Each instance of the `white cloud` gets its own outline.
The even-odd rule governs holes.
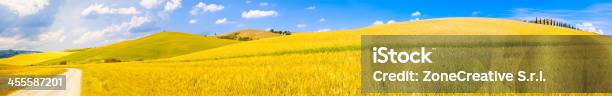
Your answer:
[[[108,7],[103,4],[94,4],[92,5],[91,5],[82,11],[81,15],[86,16],[92,14],[117,14],[126,15],[139,14],[140,12],[135,7],[119,8],[112,8]]]
[[[223,18],[221,19],[217,19],[215,22],[215,24],[227,24],[228,23],[227,18]]]
[[[594,25],[590,22],[584,22],[581,24],[577,24],[576,26],[577,28],[582,30],[584,31],[593,32],[599,34],[604,34],[603,30]]]
[[[319,22],[325,22],[328,21],[324,18],[321,18],[320,17]]]
[[[190,19],[189,22],[189,24],[193,24],[198,22],[198,21],[194,19]]]
[[[202,8],[204,12],[210,12],[208,11],[212,12],[219,11],[224,9],[224,6],[215,4],[210,4],[207,6]]]
[[[415,18],[413,19],[408,20],[410,21],[417,21],[421,19],[419,18]]]
[[[208,12],[212,12],[219,11],[224,9],[224,6],[216,4],[208,4],[208,5],[202,2],[199,2],[198,4],[194,6],[190,12],[191,15],[196,15],[200,13],[200,12],[204,13]]]
[[[397,22],[394,20],[390,20],[386,22],[388,23],[386,24],[395,23]]]
[[[72,35],[75,34],[63,27],[59,27],[61,28],[55,28],[45,32],[41,32],[41,34],[35,35],[36,37],[35,36],[36,39],[29,40],[28,42],[23,42],[29,44],[27,50],[39,50],[43,51],[54,50],[64,50],[66,47],[65,43],[72,43],[70,42],[64,42],[66,41],[70,41],[75,38],[68,38]],[[79,31],[76,33],[80,33],[83,31]],[[72,30],[76,32],[78,30]],[[79,46],[82,47],[84,46]]]
[[[308,26],[305,24],[297,24],[296,27],[300,28],[304,28]]]
[[[41,42],[64,42],[64,41],[66,38],[65,34],[63,33],[65,33],[65,29],[63,28],[61,29],[60,29],[56,31],[52,31],[43,33],[39,35],[38,36],[38,40]]]
[[[382,21],[376,20],[378,21],[373,22],[372,25],[377,25],[386,24]]]
[[[171,0],[165,3],[167,4],[164,6],[164,12],[171,12],[181,7],[181,0]]]
[[[266,2],[262,2],[258,4],[261,6],[268,6],[270,4]]]
[[[411,16],[416,17],[416,16],[420,16],[421,14],[421,12],[417,11],[416,11],[412,13]]]
[[[140,5],[147,9],[150,9],[155,7],[161,4],[162,0],[141,0],[140,3]]]
[[[304,9],[308,10],[312,10],[316,9],[316,6],[310,6]]]
[[[375,25],[388,24],[395,23],[398,21],[393,20],[389,20],[385,23],[386,22],[379,20],[374,21],[371,25]]]
[[[279,13],[273,10],[266,11],[258,10],[251,10],[243,12],[242,13],[241,15],[242,17],[243,18],[249,19],[254,18],[260,18],[272,16],[277,16]]]
[[[100,2],[88,0],[49,0],[48,4],[37,12],[28,15],[24,18],[12,18],[15,17],[20,17],[18,12],[11,9],[4,5],[0,5],[1,8],[4,9],[4,14],[11,17],[0,20],[0,25],[3,25],[4,31],[0,30],[0,47],[8,49],[37,50],[46,51],[57,51],[67,49],[76,48],[93,47],[128,39],[133,39],[139,36],[161,30],[159,26],[165,15],[163,10],[165,2],[170,0],[157,0],[157,2],[164,2],[159,5],[150,9],[146,9],[139,4],[140,0],[134,1],[127,0],[111,1],[100,1]],[[0,3],[8,4],[14,1],[35,1],[33,0],[15,0],[4,2],[0,0]],[[103,15],[99,14],[130,14],[125,16]],[[84,15],[94,15],[101,18],[88,18]],[[85,9],[90,10],[89,13],[84,11]]]
[[[244,2],[248,4],[251,3],[253,2],[250,0],[247,0]]]
[[[122,22],[122,23],[109,26],[101,30],[87,32],[80,36],[80,38],[72,42],[75,44],[94,43],[95,43],[99,41],[105,41],[103,40],[110,41],[118,41],[122,39],[120,38],[111,38],[116,36],[114,35],[129,35],[130,33],[129,31],[134,28],[139,27],[145,23],[150,22],[150,19],[147,17],[142,17],[134,16],[127,22]]]
[[[331,29],[327,28],[323,28],[325,29],[320,29],[315,32],[324,32],[331,31]]]
[[[480,12],[478,11],[474,11],[470,14],[473,16],[476,16],[480,14]]]
[[[3,45],[1,46],[0,47],[0,49],[23,49],[23,47],[27,47],[25,45],[29,42],[31,42],[25,39],[24,39],[19,36],[15,35],[16,36],[8,37],[0,37],[0,45]]]
[[[0,5],[7,7],[8,9],[12,11],[19,16],[22,17],[38,13],[39,11],[43,9],[48,5],[49,5],[49,1],[47,0],[0,0]]]

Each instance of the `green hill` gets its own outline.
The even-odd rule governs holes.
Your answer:
[[[101,47],[88,49],[89,50],[80,51],[70,55],[64,57],[43,62],[38,64],[46,65],[63,64],[71,64],[94,63],[108,62],[131,61],[136,61],[152,59],[165,58],[181,55],[193,52],[217,47],[225,45],[240,42],[235,40],[219,39],[215,37],[208,37],[199,35],[176,32],[161,32],[137,39],[125,41]]]

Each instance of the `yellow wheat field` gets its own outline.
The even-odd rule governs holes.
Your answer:
[[[83,81],[83,95],[179,95],[187,96],[200,95],[334,95],[355,95],[359,94],[359,66],[358,51],[343,51],[345,52],[302,54],[298,54],[271,56],[263,56],[194,62],[151,63],[139,63],[133,62],[129,63],[105,64],[76,65],[68,67],[76,67],[84,70]],[[328,59],[331,58],[337,58],[337,55],[343,59]]]
[[[176,57],[149,61],[116,63],[45,66],[58,68],[73,67],[83,70],[82,95],[115,96],[121,95],[130,96],[136,95],[153,96],[178,95],[183,96],[206,95],[286,95],[311,95],[318,96],[339,95],[343,96],[350,95],[518,95],[510,93],[498,93],[494,94],[482,93],[470,94],[466,93],[422,94],[361,94],[360,89],[360,35],[367,35],[495,35],[594,35],[591,33],[556,27],[525,23],[517,21],[498,19],[466,18],[450,18],[398,23],[375,26],[353,30],[342,30],[331,32],[303,33],[238,43],[192,53]],[[521,95],[610,95],[608,94],[590,94],[526,93]]]
[[[31,65],[45,61],[57,58],[68,55],[74,53],[72,52],[45,52],[43,53],[39,53],[23,54],[14,56],[9,58],[1,59],[0,60],[0,64],[8,65],[12,65],[21,66]]]

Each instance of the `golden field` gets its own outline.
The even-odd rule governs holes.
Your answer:
[[[151,60],[115,63],[36,66],[32,68],[68,68],[73,67],[83,70],[82,95],[118,96],[123,95],[131,96],[136,95],[154,96],[160,95],[291,95],[363,95],[360,91],[360,35],[596,35],[592,33],[550,26],[526,23],[512,20],[485,18],[443,18],[437,19],[372,26],[353,30],[340,30],[331,32],[303,33],[286,36],[281,36],[226,45],[174,57]],[[517,95],[512,93],[497,93],[493,94],[485,93],[462,93],[456,94],[445,93],[441,94],[413,94],[417,95]],[[522,93],[518,95],[608,95],[606,94],[527,93]],[[374,95],[412,95],[410,94],[370,94]]]
[[[339,95],[355,95],[359,94],[359,74],[358,62],[359,58],[355,57],[359,51],[343,51],[345,52],[301,54],[280,55],[272,56],[262,56],[193,62],[151,63],[141,63],[135,62],[111,64],[72,65],[67,67],[75,67],[84,70],[83,85],[83,95],[168,95],[224,95],[330,95],[334,94]],[[341,59],[329,59],[337,56],[348,57]]]
[[[66,70],[62,68],[52,68],[30,67],[24,67],[26,66],[30,66],[34,64],[53,59],[65,56],[74,53],[72,52],[46,52],[42,53],[38,53],[22,54],[18,55],[8,58],[0,59],[0,75],[51,75],[60,74]],[[5,95],[15,91],[16,90],[0,90],[0,95]],[[0,86],[5,86],[5,84],[3,83]],[[1,82],[5,82],[7,81],[0,81]]]
[[[39,53],[23,54],[11,57],[10,58],[0,59],[0,64],[8,65],[23,66],[31,65],[50,60],[58,58],[72,54],[74,52],[46,52],[42,53]]]

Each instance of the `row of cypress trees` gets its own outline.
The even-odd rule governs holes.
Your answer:
[[[537,18],[537,16],[535,20],[523,20],[523,22],[525,22],[539,24],[554,26],[562,27],[578,30],[582,30],[570,24],[555,20],[556,19],[544,18]]]

